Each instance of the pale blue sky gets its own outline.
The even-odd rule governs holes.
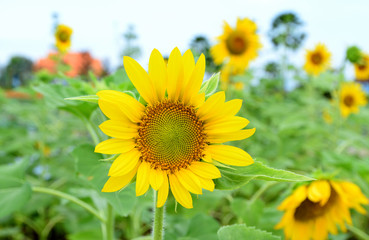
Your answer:
[[[51,48],[54,41],[52,34],[52,12],[58,12],[60,22],[70,26],[74,29],[72,51],[88,50],[95,56],[101,59],[108,59],[113,67],[120,63],[119,55],[122,45],[119,40],[129,24],[133,24],[139,37],[138,41],[142,49],[143,53],[139,61],[146,65],[151,49],[156,48],[166,56],[176,45],[183,51],[187,49],[192,38],[197,34],[203,34],[207,36],[214,42],[214,38],[221,33],[223,19],[234,25],[237,17],[248,17],[254,20],[258,25],[264,47],[260,54],[260,59],[251,65],[254,66],[261,62],[275,57],[267,35],[272,19],[280,12],[290,10],[296,11],[305,23],[304,27],[309,36],[303,47],[293,58],[296,63],[302,65],[304,54],[304,49],[311,48],[318,42],[324,42],[333,53],[333,65],[339,65],[342,61],[346,47],[355,43],[369,53],[369,31],[364,27],[369,21],[369,0],[353,0],[349,1],[339,0],[224,0],[201,1],[197,0],[177,1],[163,0],[147,1],[89,0],[65,0],[61,1],[41,0],[0,0],[0,65],[4,65],[11,56],[17,54],[24,55],[35,60],[46,55]]]

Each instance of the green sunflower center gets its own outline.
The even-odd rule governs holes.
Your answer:
[[[321,54],[322,53],[316,52],[312,54],[311,57],[311,61],[316,65],[318,65],[322,63],[323,58]]]
[[[299,221],[308,221],[314,219],[315,219],[326,214],[329,209],[336,204],[337,199],[339,195],[335,192],[333,188],[331,188],[331,193],[330,197],[326,203],[322,207],[319,202],[315,202],[317,203],[311,201],[307,198],[297,207],[294,214],[294,218]]]
[[[347,107],[350,107],[354,105],[355,101],[354,97],[350,95],[348,95],[344,97],[343,102]]]
[[[174,172],[182,168],[186,168],[191,162],[200,160],[205,146],[205,134],[203,128],[203,123],[197,116],[194,107],[185,105],[181,103],[165,100],[152,106],[147,107],[138,132],[137,145],[139,150],[142,154],[142,160],[150,163],[152,167],[156,169],[167,170]]]
[[[58,33],[58,39],[62,42],[67,42],[69,40],[69,36],[68,32],[64,31],[62,31]]]
[[[242,32],[234,31],[228,37],[226,41],[226,45],[229,52],[235,55],[240,55],[245,52],[246,48],[247,50],[248,44],[247,40]]]

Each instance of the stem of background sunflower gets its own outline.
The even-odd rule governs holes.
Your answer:
[[[92,125],[91,121],[85,118],[82,118],[83,122],[84,122],[91,137],[95,145],[97,145],[100,141],[100,139],[97,133],[97,131],[93,124]]]
[[[156,191],[154,191],[154,214],[153,233],[153,240],[162,240],[164,235],[164,219],[165,209],[165,205],[160,208],[158,208],[156,207],[157,201]]]

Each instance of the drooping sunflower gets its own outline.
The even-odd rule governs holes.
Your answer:
[[[251,60],[255,59],[258,55],[258,51],[262,46],[260,42],[259,37],[256,32],[258,28],[254,22],[247,18],[242,19],[238,18],[237,21],[236,28],[234,29],[226,22],[224,22],[224,30],[222,35],[218,37],[219,43],[211,48],[211,54],[214,58],[214,62],[219,65],[225,63],[230,65],[236,68],[245,69],[248,65]]]
[[[352,223],[350,213],[350,209],[354,209],[363,214],[367,213],[361,204],[369,204],[368,200],[363,194],[358,186],[350,182],[327,180],[316,180],[307,185],[299,186],[293,193],[282,202],[278,209],[285,212],[280,223],[275,226],[276,229],[284,229],[285,236],[287,240],[323,240],[328,238],[328,233],[334,234],[338,234],[337,223],[344,233],[346,229],[345,223],[351,225]]]
[[[366,105],[367,101],[367,100],[360,84],[358,83],[343,83],[339,92],[339,103],[341,114],[342,116],[346,117],[351,113],[358,113],[359,111],[359,107],[362,106]]]
[[[56,29],[55,34],[56,45],[57,49],[61,52],[65,52],[70,48],[71,44],[71,36],[73,32],[73,30],[69,27],[65,25],[58,25]]]
[[[177,202],[188,209],[193,207],[191,193],[202,194],[202,189],[213,191],[215,185],[212,179],[221,178],[221,173],[215,164],[219,163],[240,166],[246,166],[253,163],[251,156],[240,148],[221,144],[229,141],[240,140],[250,137],[256,129],[242,129],[248,124],[249,120],[235,115],[241,109],[242,101],[238,99],[225,102],[225,92],[219,92],[211,96],[205,102],[205,93],[199,93],[205,71],[205,58],[202,54],[195,65],[193,54],[189,49],[182,55],[176,47],[171,53],[167,65],[159,51],[154,49],[150,56],[148,73],[134,60],[129,57],[124,57],[124,66],[131,81],[146,103],[143,104],[127,94],[111,90],[104,90],[97,93],[99,97],[98,104],[103,113],[110,119],[99,125],[100,129],[107,135],[113,137],[98,144],[94,152],[109,154],[120,154],[113,162],[108,174],[110,177],[102,189],[103,192],[113,192],[122,189],[136,176],[136,196],[142,195],[151,187],[157,191],[157,207],[162,207],[166,201],[170,189]]]
[[[365,54],[364,54],[361,59],[360,63],[356,64],[354,64],[355,70],[355,75],[357,80],[369,80],[369,55]]]
[[[324,44],[317,44],[314,50],[307,50],[306,53],[306,59],[304,67],[305,71],[309,74],[315,75],[316,76],[325,71],[330,67],[331,55],[331,54],[328,50]]]

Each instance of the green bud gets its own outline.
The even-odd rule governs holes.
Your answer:
[[[346,59],[350,61],[351,63],[356,64],[360,62],[361,62],[362,57],[361,50],[356,46],[352,46],[348,48],[346,52]]]

